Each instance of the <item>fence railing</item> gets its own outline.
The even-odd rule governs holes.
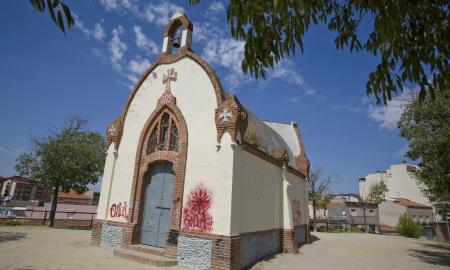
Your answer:
[[[24,210],[20,209],[0,209],[0,225],[13,221],[19,222],[25,225],[43,225],[47,223],[49,219],[51,210],[44,210],[28,209]],[[87,212],[71,211],[67,210],[63,211],[57,210],[55,213],[55,226],[85,227],[92,227],[95,218],[97,213],[95,212]]]

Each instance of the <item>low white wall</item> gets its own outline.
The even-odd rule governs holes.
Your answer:
[[[282,227],[282,169],[237,147],[235,154],[235,162],[233,184],[237,186],[233,188],[234,193],[233,198],[234,202],[240,202],[233,205],[233,223],[232,233],[240,233],[271,229]]]

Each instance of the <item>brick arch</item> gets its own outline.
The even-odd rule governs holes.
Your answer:
[[[135,167],[132,185],[130,212],[128,223],[132,229],[129,242],[124,244],[136,244],[139,242],[143,212],[143,207],[145,196],[144,187],[145,189],[145,179],[153,164],[164,161],[173,163],[173,170],[175,174],[175,182],[173,195],[172,218],[169,230],[169,234],[174,235],[178,235],[181,223],[181,212],[183,195],[186,164],[188,141],[188,132],[186,122],[181,112],[177,106],[173,104],[165,104],[157,107],[148,118],[141,132],[138,144],[135,161]],[[163,113],[168,113],[178,127],[178,152],[166,150],[158,150],[149,154],[146,153],[149,138],[153,129],[157,123],[157,121]],[[173,253],[176,254],[176,246],[168,239],[166,248],[168,255]]]
[[[185,29],[189,29],[187,30],[193,31],[193,25],[187,17],[183,15],[183,16],[178,17],[170,20],[167,25],[163,32],[164,36],[164,37],[171,36],[175,33],[178,28],[182,26]]]

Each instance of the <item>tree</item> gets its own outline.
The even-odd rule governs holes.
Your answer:
[[[74,26],[75,22],[72,16],[70,9],[63,1],[57,0],[29,0],[31,5],[37,10],[42,13],[44,13],[47,6],[51,18],[54,22],[61,30],[61,31],[65,33],[65,25],[64,21],[63,16],[65,16],[66,22],[68,28]]]
[[[409,142],[409,150],[405,155],[413,160],[418,160],[420,169],[413,172],[423,184],[423,190],[430,200],[435,203],[440,213],[445,214],[450,212],[450,111],[450,93],[447,91],[440,91],[436,93],[436,100],[428,97],[421,103],[417,99],[407,105],[398,123],[400,130],[400,135]]]
[[[335,44],[337,49],[347,48],[352,52],[364,51],[378,57],[380,61],[375,70],[369,76],[366,86],[367,94],[374,94],[377,102],[391,100],[392,94],[402,91],[404,83],[411,83],[420,87],[420,96],[424,97],[427,92],[434,96],[434,89],[448,90],[450,74],[449,62],[450,50],[450,31],[449,26],[450,10],[448,1],[442,0],[414,1],[396,1],[392,0],[374,1],[350,0],[288,0],[284,1],[250,0],[246,1],[230,0],[227,9],[227,19],[231,29],[232,36],[237,40],[245,40],[245,49],[242,68],[245,73],[264,77],[267,69],[272,68],[286,57],[294,55],[297,48],[303,54],[303,37],[312,24],[325,23],[330,31],[336,33]],[[201,0],[188,0],[192,4],[198,4]]]
[[[412,238],[419,238],[423,231],[423,227],[419,224],[409,217],[407,213],[405,213],[399,217],[399,220],[396,226],[396,230],[399,235]]]
[[[23,153],[17,158],[16,170],[22,176],[35,180],[35,181],[53,189],[51,210],[49,220],[49,226],[53,227],[57,204],[58,194],[60,190],[67,192],[72,189],[79,193],[86,191],[89,184],[95,184],[102,172],[105,160],[105,143],[101,134],[97,132],[86,131],[82,128],[88,123],[86,119],[80,116],[69,116],[65,122],[64,127],[50,135],[41,139],[37,139],[33,141],[34,147],[33,151],[28,153]]]
[[[380,183],[373,184],[370,186],[366,196],[364,197],[365,192],[363,191],[361,196],[359,200],[363,208],[364,226],[364,229],[367,234],[368,230],[369,232],[367,224],[366,211],[368,207],[369,204],[375,204],[377,205],[381,203],[384,199],[384,194],[389,190],[384,182],[378,182]]]
[[[313,215],[313,223],[314,231],[317,232],[316,215],[316,209],[326,207],[331,198],[327,193],[329,187],[331,183],[331,176],[323,176],[323,169],[319,167],[313,168],[315,169],[310,170],[308,178],[309,184],[309,200],[312,201]]]

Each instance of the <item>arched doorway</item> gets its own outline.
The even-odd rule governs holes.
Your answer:
[[[173,203],[173,193],[175,181],[175,175],[172,163],[168,162],[159,162],[150,166],[150,171],[147,175],[145,181],[145,196],[141,232],[141,243],[144,244],[159,247],[165,247],[167,238],[167,234],[171,223]]]

